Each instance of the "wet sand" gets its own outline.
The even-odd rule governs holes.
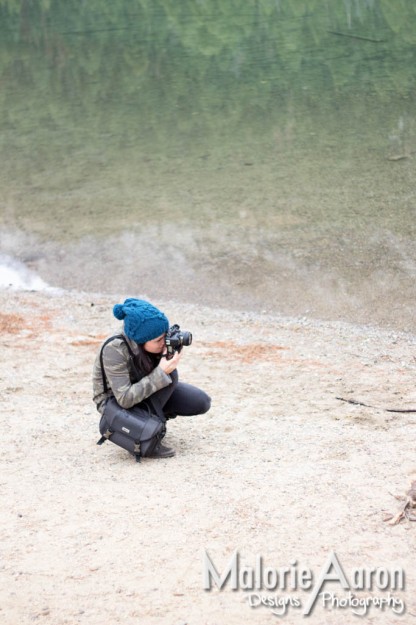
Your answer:
[[[220,570],[238,548],[243,564],[253,566],[259,553],[266,565],[280,568],[295,560],[318,575],[331,550],[335,551],[346,573],[357,567],[403,567],[406,575],[406,590],[391,593],[406,602],[406,616],[373,607],[362,622],[384,624],[408,623],[416,617],[415,524],[406,520],[393,527],[382,521],[387,512],[395,513],[400,505],[393,495],[403,495],[416,475],[414,413],[388,412],[384,409],[416,409],[415,376],[415,335],[344,323],[229,311],[169,301],[155,301],[170,319],[194,333],[194,345],[184,350],[179,370],[181,379],[201,386],[213,397],[211,412],[199,417],[177,419],[169,424],[167,442],[177,449],[177,457],[165,460],[143,460],[139,466],[126,452],[109,443],[98,448],[98,415],[91,399],[91,369],[101,339],[118,328],[110,309],[121,297],[72,292],[56,294],[0,290],[3,355],[0,367],[3,445],[1,474],[2,492],[0,621],[6,625],[40,623],[47,625],[121,623],[125,625],[262,625],[276,618],[269,607],[249,607],[247,590],[203,591],[201,555],[206,549]],[[307,623],[348,625],[356,620],[350,609],[327,610],[318,602]],[[292,607],[283,621],[292,624],[306,622],[301,609]],[[304,607],[311,593],[302,590],[279,593],[299,597]],[[372,590],[356,594],[385,597],[389,591]],[[340,401],[337,397],[361,401],[372,408]]]
[[[246,224],[239,229],[223,223],[199,225],[186,223],[143,224],[126,230],[116,231],[104,239],[97,235],[86,236],[65,241],[54,240],[53,234],[45,241],[30,232],[12,228],[3,230],[0,245],[12,265],[17,262],[21,274],[32,272],[33,281],[40,279],[57,288],[100,292],[109,294],[118,292],[121,284],[124,292],[135,292],[138,288],[151,299],[167,300],[228,309],[330,320],[346,320],[353,323],[378,325],[384,328],[414,333],[414,316],[416,261],[416,245],[410,234],[405,238],[389,232],[342,232],[335,224],[326,233],[306,229],[302,235],[287,224],[268,229],[265,224]],[[38,288],[30,283],[26,282],[27,288]],[[0,286],[2,260],[0,254]]]

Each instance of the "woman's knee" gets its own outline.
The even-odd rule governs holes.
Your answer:
[[[208,395],[203,391],[201,391],[200,405],[201,407],[199,414],[203,414],[209,411],[211,407],[211,399],[209,395]]]
[[[211,406],[211,399],[207,393],[192,385],[180,382],[172,394],[169,400],[164,406],[164,411],[170,413],[178,415],[189,416],[207,413]]]

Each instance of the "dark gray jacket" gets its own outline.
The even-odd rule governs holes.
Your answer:
[[[96,404],[99,412],[103,412],[105,398],[114,396],[120,406],[127,409],[142,401],[161,389],[172,383],[171,377],[158,366],[136,383],[130,382],[134,377],[131,367],[128,349],[125,343],[120,339],[116,338],[105,346],[103,350],[103,361],[109,392],[104,392],[100,361],[100,348],[95,361],[93,371],[93,400]],[[138,354],[138,347],[136,343],[125,337],[129,344],[134,354]]]

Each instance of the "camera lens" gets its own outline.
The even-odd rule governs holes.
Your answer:
[[[184,346],[188,346],[191,345],[192,341],[192,333],[188,331],[186,331],[182,333],[182,342]]]

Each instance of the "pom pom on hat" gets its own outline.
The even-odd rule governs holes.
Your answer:
[[[116,304],[113,308],[113,313],[116,318],[120,320],[124,319],[125,318],[125,314],[123,309],[123,305],[121,304]]]
[[[125,300],[124,304],[116,304],[113,308],[113,313],[116,318],[120,320],[124,320],[124,331],[127,337],[140,344],[144,343],[158,337],[167,332],[169,325],[168,320],[164,313],[148,302],[144,300],[130,298]]]

